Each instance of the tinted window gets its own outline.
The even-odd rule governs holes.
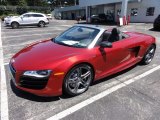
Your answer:
[[[119,10],[121,9],[117,10],[117,16],[120,16],[121,14],[121,10]]]
[[[105,14],[99,14],[99,18],[105,18],[106,17]]]
[[[43,15],[39,14],[33,14],[33,17],[43,17]]]
[[[25,14],[25,15],[22,16],[24,17],[31,17],[33,15],[29,14]]]
[[[154,13],[155,7],[151,7],[147,8],[146,16],[154,16]]]

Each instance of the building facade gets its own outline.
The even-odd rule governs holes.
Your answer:
[[[97,15],[103,13],[107,15],[108,14],[112,15],[113,16],[115,21],[116,21],[118,17],[124,17],[130,16],[130,21],[133,22],[153,22],[156,17],[160,14],[160,0],[80,0],[79,3],[79,5],[77,6],[68,7],[59,9],[59,10],[61,13],[63,19],[76,19],[77,16],[82,16],[88,18],[92,15]]]

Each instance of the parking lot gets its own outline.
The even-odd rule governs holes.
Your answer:
[[[3,53],[1,67],[1,118],[7,118],[7,117],[11,120],[39,120],[50,119],[54,120],[58,119],[71,120],[160,120],[160,88],[160,48],[160,32],[152,30],[152,24],[148,24],[142,23],[132,24],[118,28],[124,31],[133,31],[145,33],[156,37],[157,41],[157,48],[156,53],[154,59],[151,64],[147,65],[136,65],[133,67],[115,75],[105,78],[100,81],[93,84],[88,91],[81,95],[74,97],[63,96],[57,97],[39,97],[16,89],[10,81],[10,77],[9,73],[8,64],[11,57],[17,52],[24,47],[34,42],[47,39],[52,38],[73,25],[77,23],[76,21],[52,20],[49,25],[43,28],[33,27],[21,27],[18,29],[12,29],[9,27],[5,27],[1,22],[1,33],[2,49],[0,49]],[[103,26],[103,27],[110,28],[116,27],[116,25],[107,25]],[[3,64],[4,65],[5,72],[2,68]],[[2,94],[2,92],[7,92],[7,94]],[[6,82],[6,90],[5,88],[5,84],[4,79]]]

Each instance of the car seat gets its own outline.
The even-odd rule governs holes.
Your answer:
[[[120,40],[120,32],[117,28],[113,28],[110,36],[109,37],[108,41],[110,42],[114,42]]]

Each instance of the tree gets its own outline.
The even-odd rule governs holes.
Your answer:
[[[0,0],[0,5],[7,5],[7,0]]]
[[[47,6],[48,5],[47,1],[48,2],[47,0],[25,0],[27,1],[27,5],[30,6]]]
[[[48,1],[53,7],[66,6],[67,5],[68,6],[72,6],[76,4],[77,6],[79,4],[79,0],[48,0]]]
[[[18,0],[18,5],[21,6],[26,6],[27,4],[26,0]]]
[[[31,6],[47,6],[48,4],[48,0],[0,0],[0,5],[6,5],[19,6],[28,6],[26,5]]]
[[[27,4],[26,0],[8,0],[9,5],[18,6],[26,6]]]

